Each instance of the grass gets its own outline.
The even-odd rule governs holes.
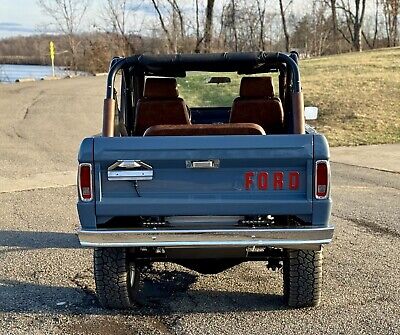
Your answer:
[[[306,106],[318,106],[320,111],[318,121],[309,122],[326,136],[332,146],[390,143],[400,142],[400,47],[357,53],[352,53],[304,60],[300,62],[303,89]],[[227,74],[233,81],[229,84],[218,85],[213,84],[205,85],[206,80],[212,75],[203,73],[193,73],[186,78],[179,79],[180,93],[189,106],[230,106],[234,98],[238,95],[240,78],[236,75]]]

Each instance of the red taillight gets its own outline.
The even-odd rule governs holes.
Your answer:
[[[88,163],[82,163],[79,165],[78,176],[78,186],[80,199],[83,201],[91,201],[93,198],[92,176],[92,165]]]
[[[315,173],[315,197],[318,199],[324,199],[328,198],[329,194],[330,182],[330,169],[329,162],[325,160],[321,160],[316,162]]]

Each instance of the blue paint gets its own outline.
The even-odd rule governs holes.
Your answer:
[[[314,200],[314,164],[316,160],[329,158],[329,150],[325,138],[318,134],[292,135],[243,136],[143,137],[121,137],[109,138],[99,137],[84,139],[79,154],[79,162],[95,162],[94,174],[95,200],[90,204],[78,203],[82,227],[93,228],[94,213],[98,222],[105,222],[109,218],[115,216],[231,215],[294,215],[311,220],[313,225],[328,226],[332,200]],[[153,167],[154,180],[138,182],[139,198],[131,181],[108,181],[107,168],[117,160],[134,160],[142,160]],[[246,190],[244,176],[247,171],[259,172],[266,171],[272,177],[274,172],[280,171],[284,173],[284,190],[274,190],[271,178],[267,190],[258,190],[256,178],[250,190]],[[220,159],[220,167],[216,169],[186,169],[186,160],[207,160]],[[298,171],[300,175],[300,184],[297,190],[288,190],[287,177],[290,171]],[[93,210],[88,210],[88,205],[92,206]]]

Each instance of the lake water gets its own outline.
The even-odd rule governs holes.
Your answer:
[[[12,83],[16,81],[16,79],[25,78],[33,78],[39,80],[46,76],[52,76],[52,66],[28,65],[20,65],[0,64],[0,82]],[[68,75],[71,71],[67,71],[60,67],[55,67],[55,75],[62,77]]]

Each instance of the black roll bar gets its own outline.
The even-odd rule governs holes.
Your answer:
[[[120,69],[127,66],[132,67],[139,65],[146,70],[152,71],[168,66],[172,72],[176,69],[177,71],[182,70],[194,71],[198,70],[213,71],[217,72],[226,70],[236,71],[241,67],[258,65],[269,62],[273,63],[282,62],[286,64],[292,75],[292,92],[296,93],[301,91],[300,82],[300,75],[298,67],[295,61],[287,54],[278,52],[274,53],[261,52],[259,53],[232,53],[210,54],[191,54],[159,55],[137,55],[126,58],[116,58],[111,64],[107,80],[106,98],[113,98],[113,93],[115,76]]]
[[[162,75],[166,68],[171,73],[185,73],[185,71],[196,71],[227,72],[253,68],[268,63],[285,63],[291,80],[291,90],[292,100],[291,113],[292,123],[289,129],[294,133],[304,133],[304,108],[299,69],[297,63],[297,55],[278,52],[274,53],[262,52],[248,52],[246,53],[183,54],[159,55],[136,55],[125,58],[114,58],[111,64],[107,79],[106,98],[104,104],[103,129],[103,136],[114,136],[111,124],[115,110],[113,106],[114,83],[117,72],[122,68],[140,66],[144,72],[156,75]]]

